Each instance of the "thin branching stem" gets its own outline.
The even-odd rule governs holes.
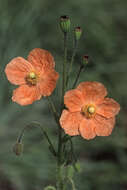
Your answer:
[[[62,106],[63,108],[63,99],[66,89],[66,72],[67,58],[67,33],[64,33],[64,56],[63,69],[63,78],[62,91],[62,99],[61,97]]]
[[[42,133],[42,135],[44,135],[45,136],[48,143],[51,147],[55,154],[56,154],[56,153],[55,149],[52,143],[47,134],[47,133],[40,124],[41,123],[35,122],[33,122],[25,126],[21,132],[21,134],[19,136],[17,141],[20,143],[23,137],[24,133],[27,128],[34,127],[39,127]]]
[[[82,70],[83,70],[84,67],[81,65],[78,72],[74,82],[72,88],[72,89],[75,88],[75,87],[77,83]]]
[[[47,97],[48,102],[49,106],[50,109],[57,124],[58,126],[59,124],[59,116],[57,112],[56,108],[51,98],[52,97]]]
[[[66,87],[67,86],[69,82],[69,78],[72,70],[72,67],[76,53],[78,42],[76,40],[74,43],[74,46],[71,59],[68,72],[66,83]]]
[[[57,190],[64,190],[64,186],[62,172],[62,130],[60,126],[59,125],[58,138],[58,149],[57,156],[58,154],[57,159],[58,157],[57,162]],[[62,111],[64,104],[64,96],[66,89],[66,85],[67,75],[66,77],[67,70],[66,65],[67,67],[67,34],[68,33],[64,32],[64,55],[63,70],[63,74],[62,89],[61,105],[61,111]]]

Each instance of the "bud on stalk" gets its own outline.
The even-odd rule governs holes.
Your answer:
[[[74,36],[76,41],[78,41],[80,38],[82,34],[82,30],[81,27],[75,27],[74,32]]]
[[[84,65],[88,64],[89,60],[89,56],[88,55],[84,55],[83,58],[83,62],[82,60],[83,64]]]
[[[70,23],[71,25],[70,18],[69,17],[65,15],[66,16],[61,16],[60,19],[60,27],[62,31],[62,32],[66,33],[69,32],[70,28]]]
[[[13,152],[18,156],[22,154],[23,150],[23,144],[20,142],[16,142],[16,143],[13,148]]]

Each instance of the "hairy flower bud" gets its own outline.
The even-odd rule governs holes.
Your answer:
[[[80,39],[82,32],[82,31],[81,27],[75,27],[74,32],[74,36],[76,41],[78,41]]]
[[[69,32],[70,28],[70,23],[71,25],[70,18],[68,16],[64,15],[65,16],[61,16],[60,19],[60,27],[62,31],[62,32],[66,33]]]
[[[88,55],[84,55],[83,58],[83,62],[82,60],[83,64],[84,65],[88,64],[89,60],[89,56]]]
[[[22,154],[21,153],[23,152],[23,144],[20,142],[16,142],[16,143],[13,148],[13,152],[18,156]]]

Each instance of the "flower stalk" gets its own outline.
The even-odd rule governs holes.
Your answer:
[[[17,141],[19,143],[21,143],[22,139],[26,129],[30,127],[36,127],[40,128],[41,131],[43,136],[45,137],[48,143],[51,148],[53,153],[55,154],[53,155],[57,155],[57,154],[52,142],[51,141],[47,133],[43,128],[38,122],[32,122],[32,123],[24,127],[22,131],[21,132],[21,133],[18,138]]]
[[[82,34],[82,30],[81,27],[75,27],[74,30],[74,45],[71,59],[69,67],[69,69],[67,77],[66,85],[68,85],[69,81],[69,78],[72,71],[72,67],[76,53],[78,45],[78,41],[80,40]]]
[[[64,57],[63,70],[63,78],[62,91],[62,108],[63,106],[63,99],[66,89],[66,72],[67,58],[67,33],[64,33]]]
[[[55,105],[52,100],[51,97],[47,97],[48,102],[49,106],[50,109],[57,124],[58,126],[59,124],[59,116],[57,111]]]
[[[73,52],[72,55],[71,59],[68,73],[66,82],[66,86],[67,86],[69,82],[69,78],[72,70],[72,67],[76,53],[78,42],[79,41],[75,41],[74,44]]]
[[[80,67],[74,82],[72,86],[72,89],[75,88],[75,87],[77,83],[81,73],[84,67],[83,65],[80,65]]]

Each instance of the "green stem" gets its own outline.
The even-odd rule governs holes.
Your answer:
[[[56,187],[57,185],[57,190],[64,190],[63,178],[62,173],[62,166],[61,165],[57,165],[57,182]]]
[[[61,127],[59,127],[59,131],[58,142],[58,164],[61,164],[61,159],[62,155],[61,157],[62,147],[62,132]]]
[[[71,147],[71,151],[73,156],[74,161],[76,162],[77,160],[75,156],[74,151],[72,140],[73,139],[69,139]]]
[[[68,178],[72,186],[72,190],[76,190],[76,188],[74,182],[72,178]]]
[[[66,71],[67,57],[67,33],[64,33],[64,57],[63,70],[63,78],[62,91],[62,108],[63,106],[63,99],[66,89]]]
[[[57,161],[57,190],[64,190],[64,186],[62,172],[62,159],[61,161],[62,157],[62,130],[60,124],[59,127],[58,142],[58,149],[57,156],[58,154]],[[64,33],[64,57],[63,70],[63,74],[62,89],[61,105],[61,110],[63,109],[64,101],[64,97],[63,99],[66,89],[66,72],[67,56],[67,33]]]
[[[75,88],[75,87],[77,83],[81,72],[84,67],[81,65],[78,72],[75,80],[73,84],[72,89]]]
[[[55,148],[54,147],[52,143],[47,134],[47,133],[41,126],[38,122],[34,122],[24,127],[20,135],[21,136],[19,136],[17,141],[20,143],[26,129],[30,127],[35,127],[35,126],[40,128],[43,135],[46,137],[47,141],[51,147],[54,153],[56,154]]]
[[[68,73],[66,83],[66,87],[68,85],[69,81],[69,77],[72,70],[72,67],[76,53],[78,43],[76,42],[78,41],[75,41],[72,55],[70,64]]]
[[[58,142],[58,149],[57,156],[58,154],[57,160],[58,158],[57,163],[57,189],[59,190],[63,190],[64,187],[63,182],[62,173],[61,175],[62,171],[61,172],[62,168],[62,159],[61,161],[62,157],[62,130],[60,125],[59,127]],[[63,77],[62,90],[61,105],[61,110],[62,110],[64,103],[64,94],[66,90],[66,72],[67,56],[67,33],[64,33],[64,56],[63,71]]]
[[[59,125],[59,116],[57,112],[54,104],[50,97],[47,97],[48,102],[49,106],[50,109],[57,124]]]

